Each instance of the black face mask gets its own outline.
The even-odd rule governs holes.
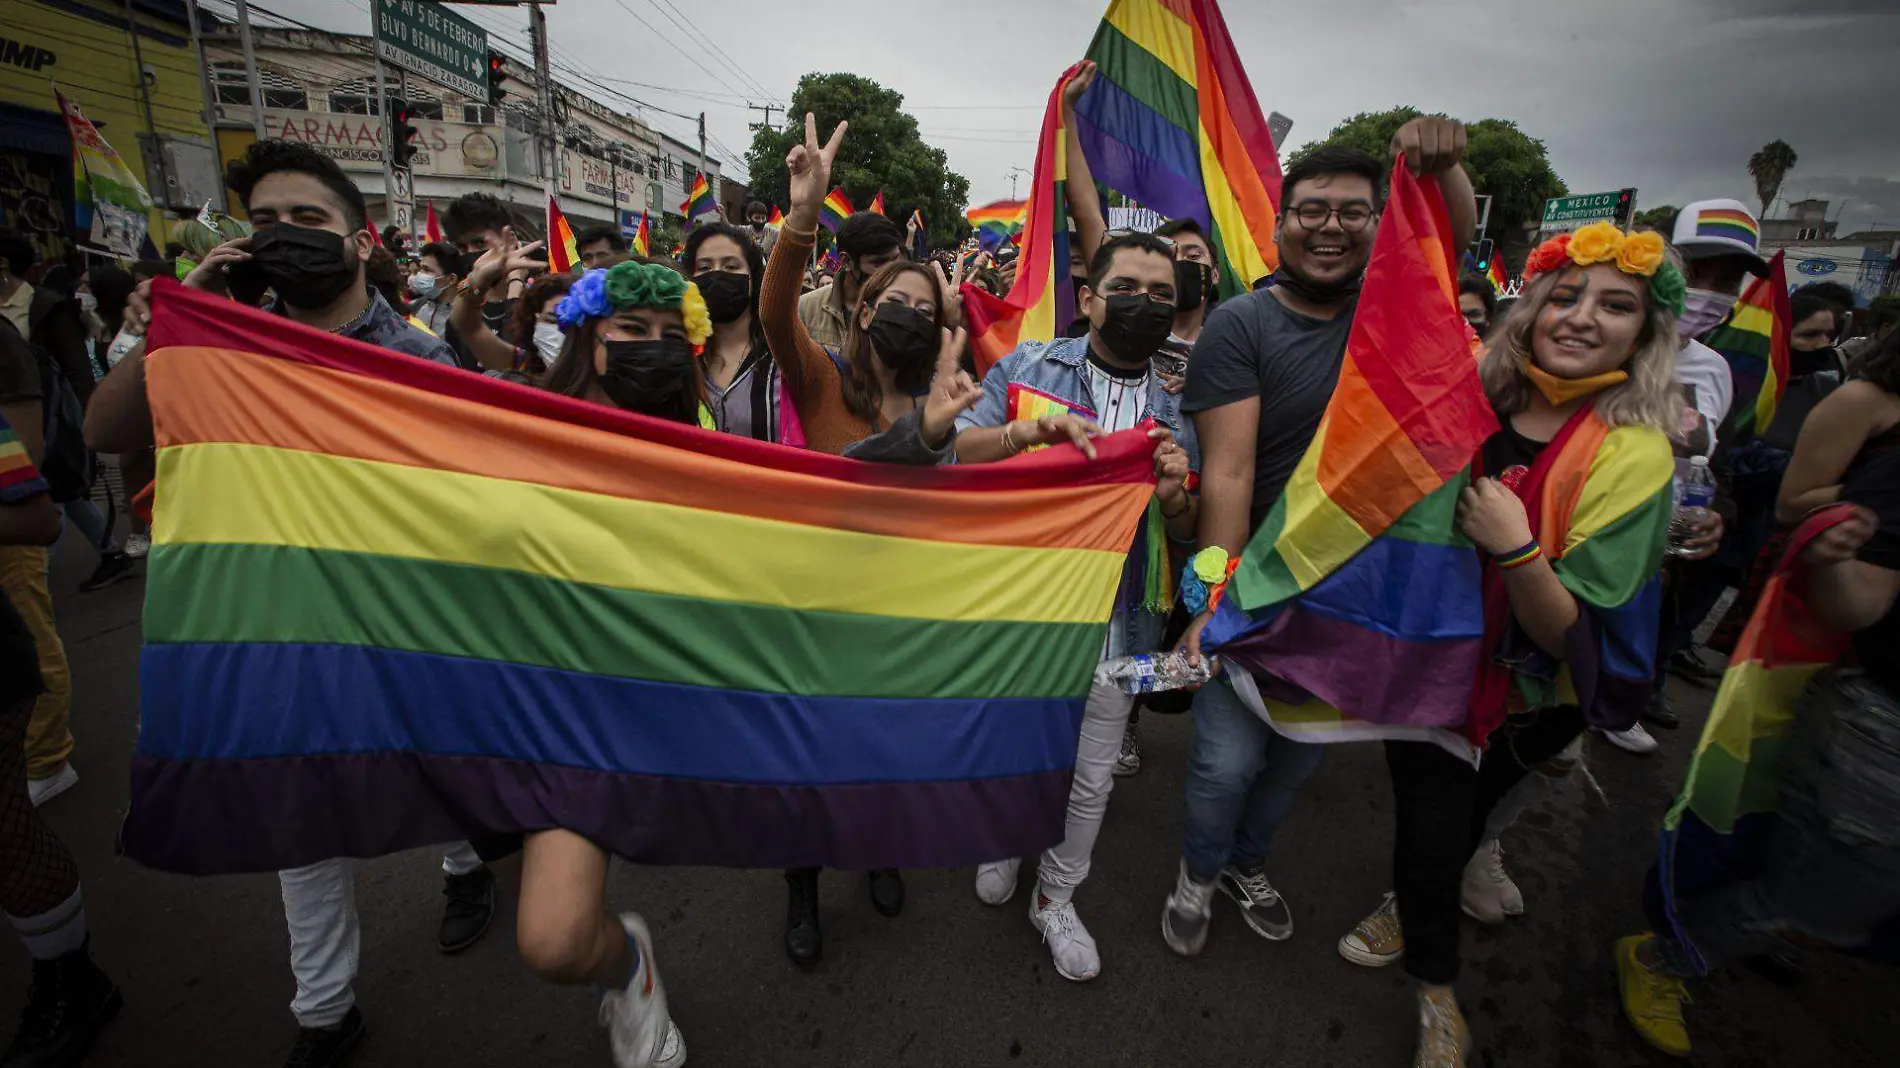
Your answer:
[[[1176,292],[1175,308],[1178,313],[1190,312],[1205,306],[1211,286],[1212,269],[1209,265],[1191,260],[1177,260],[1175,264]]]
[[[750,277],[742,273],[720,270],[708,270],[694,276],[693,280],[706,304],[710,318],[714,324],[725,324],[738,319],[750,309],[751,293]]]
[[[1314,304],[1327,305],[1339,303],[1357,295],[1361,288],[1363,272],[1337,284],[1319,284],[1301,275],[1283,263],[1271,276],[1274,287],[1283,289]]]
[[[1103,323],[1095,330],[1112,355],[1124,365],[1146,364],[1171,334],[1175,312],[1174,306],[1138,293],[1105,297],[1106,312]]]
[[[273,290],[286,305],[299,309],[327,308],[359,281],[360,262],[348,256],[344,237],[329,230],[277,222],[259,229],[250,244],[250,260],[230,271],[233,294],[251,290],[260,282]]]
[[[603,390],[618,408],[691,425],[698,425],[698,395],[695,387],[692,346],[680,337],[647,341],[605,340],[606,370],[597,378]]]
[[[893,301],[877,304],[871,324],[865,329],[878,359],[896,375],[898,387],[910,393],[928,385],[940,342],[932,317],[918,310]]]
[[[762,219],[749,220],[751,227],[756,231],[762,231],[766,224],[766,220]]]

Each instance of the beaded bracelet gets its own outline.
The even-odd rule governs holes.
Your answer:
[[[1544,555],[1541,545],[1534,540],[1523,546],[1506,553],[1494,554],[1494,559],[1501,570],[1513,570],[1530,564]]]

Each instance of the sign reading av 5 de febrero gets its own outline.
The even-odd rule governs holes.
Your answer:
[[[440,4],[418,0],[373,0],[374,33],[378,57],[478,101],[486,99],[487,53],[486,31]]]

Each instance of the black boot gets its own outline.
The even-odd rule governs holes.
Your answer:
[[[446,875],[444,891],[447,901],[438,934],[439,948],[445,953],[456,953],[471,946],[483,936],[492,921],[496,904],[496,877],[486,865],[464,875]]]
[[[17,1032],[0,1059],[3,1068],[70,1068],[80,1064],[101,1029],[122,1007],[122,997],[116,985],[94,963],[84,947],[49,961],[34,960],[32,988]]]
[[[1659,690],[1653,694],[1649,703],[1641,715],[1643,721],[1662,729],[1675,730],[1680,726],[1680,721],[1665,693]]]
[[[892,918],[901,914],[905,900],[905,889],[901,874],[897,869],[878,869],[868,873],[869,891],[874,908],[882,915]]]
[[[817,906],[818,888],[818,869],[789,870],[784,874],[788,885],[788,909],[785,948],[792,962],[802,965],[812,965],[822,957],[823,939]]]
[[[335,1068],[346,1063],[352,1051],[366,1035],[366,1025],[358,1007],[352,1006],[343,1020],[330,1027],[300,1027],[298,1038],[285,1062],[284,1068]]]

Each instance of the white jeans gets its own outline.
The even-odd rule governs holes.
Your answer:
[[[1115,686],[1096,683],[1091,686],[1082,723],[1067,814],[1065,839],[1042,855],[1038,873],[1041,891],[1057,902],[1067,901],[1088,875],[1092,851],[1102,825],[1114,780],[1112,772],[1135,699]]]
[[[290,1007],[301,1028],[329,1027],[341,1022],[354,1004],[353,981],[357,973],[360,949],[360,925],[354,897],[354,860],[339,858],[278,872],[290,941],[290,961],[297,989]],[[473,872],[483,863],[466,840],[444,849],[443,866],[444,874],[457,875]]]

